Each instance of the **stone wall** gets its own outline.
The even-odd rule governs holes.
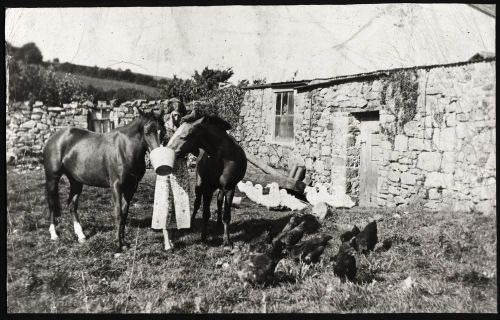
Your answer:
[[[158,110],[165,106],[165,101],[156,101],[137,100],[125,102],[118,106],[114,106],[101,101],[95,106],[89,101],[82,103],[74,102],[65,104],[61,107],[49,107],[38,101],[30,106],[28,102],[15,104],[15,108],[10,107],[6,117],[6,148],[8,158],[15,159],[18,164],[32,164],[40,162],[44,144],[51,134],[60,129],[69,126],[73,126],[87,129],[95,111],[102,109],[110,111],[110,120],[114,123],[114,127],[122,126],[133,120],[137,114],[135,107],[139,107],[143,110],[147,111],[152,110]]]
[[[273,141],[272,132],[274,118],[275,98],[274,90],[270,88],[247,90],[241,112],[241,135],[238,139],[247,151],[264,160],[274,167],[288,169],[294,164],[304,164],[307,169],[306,177],[313,182],[328,182],[331,189],[346,191],[357,201],[359,193],[360,133],[360,116],[366,111],[379,111],[380,146],[377,202],[379,206],[393,206],[406,205],[422,200],[429,209],[451,208],[455,210],[467,210],[474,209],[484,212],[496,207],[496,167],[495,60],[432,68],[417,68],[418,94],[415,116],[404,125],[403,131],[394,133],[395,118],[392,111],[396,101],[388,95],[388,77],[382,75],[368,80],[356,79],[294,93],[295,101],[294,139],[286,143]],[[402,72],[416,72],[412,69]]]

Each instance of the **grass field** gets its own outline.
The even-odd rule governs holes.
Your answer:
[[[91,85],[97,88],[100,88],[104,90],[116,90],[120,88],[141,90],[152,97],[156,99],[160,97],[160,89],[154,87],[128,82],[116,80],[91,77],[79,74],[71,74],[74,76],[84,84],[84,86]],[[62,77],[67,73],[63,72],[56,72],[57,75]]]
[[[319,264],[309,268],[285,259],[276,268],[277,284],[262,288],[243,287],[237,278],[231,254],[223,251],[220,237],[213,239],[206,245],[200,242],[200,213],[193,230],[178,231],[174,238],[175,252],[162,252],[162,234],[150,230],[155,175],[149,169],[140,185],[130,210],[127,238],[132,248],[117,258],[113,257],[113,222],[111,196],[107,190],[84,186],[80,204],[80,213],[83,229],[88,238],[86,244],[79,244],[74,233],[69,212],[65,208],[58,229],[60,241],[51,243],[48,229],[43,172],[39,170],[19,174],[10,169],[7,173],[7,224],[7,312],[169,312],[328,312],[339,313],[362,312],[497,312],[496,231],[496,216],[482,216],[474,213],[426,212],[419,208],[401,209],[379,209],[357,208],[336,211],[324,221],[319,231],[333,234],[334,238]],[[368,256],[356,256],[358,269],[357,281],[343,283],[334,275],[330,260],[340,245],[339,234],[353,224],[363,225],[376,214],[383,215],[378,225],[380,241],[390,237],[394,244],[388,252],[374,252]],[[262,233],[266,224],[272,224],[275,229],[283,227],[291,215],[290,211],[269,211],[244,198],[240,208],[233,210],[231,232],[236,246],[246,245]],[[61,184],[61,200],[67,199],[68,183],[64,177]],[[413,287],[406,289],[401,284],[410,276],[416,281]]]

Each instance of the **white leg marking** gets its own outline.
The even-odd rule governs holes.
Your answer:
[[[165,229],[163,229],[164,241],[164,247],[165,251],[167,251],[173,249],[173,245],[169,238],[168,231]]]
[[[86,238],[86,237],[83,232],[82,228],[79,222],[74,221],[74,230],[77,236],[78,236],[78,240],[80,243],[84,243]]]
[[[49,228],[49,231],[51,235],[51,240],[58,240],[59,237],[58,236],[55,230],[55,225],[53,224],[51,224]]]

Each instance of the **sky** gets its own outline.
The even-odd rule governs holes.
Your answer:
[[[464,4],[374,4],[370,5],[287,6],[156,7],[100,8],[22,8],[6,9],[5,39],[17,47],[29,42],[35,42],[42,52],[45,60],[57,58],[61,61],[93,66],[129,69],[136,72],[167,77],[177,76],[183,78],[190,78],[195,70],[200,71],[205,67],[221,69],[232,68],[234,72],[233,81],[265,78],[268,82],[321,78],[407,66],[465,61],[479,51],[495,52],[495,19],[481,13]]]

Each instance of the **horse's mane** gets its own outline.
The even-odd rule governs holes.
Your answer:
[[[221,118],[212,111],[208,111],[197,109],[193,109],[188,115],[184,116],[181,120],[181,124],[185,122],[187,123],[191,123],[204,117],[207,124],[212,124],[226,131],[231,129],[232,127],[228,122]]]

